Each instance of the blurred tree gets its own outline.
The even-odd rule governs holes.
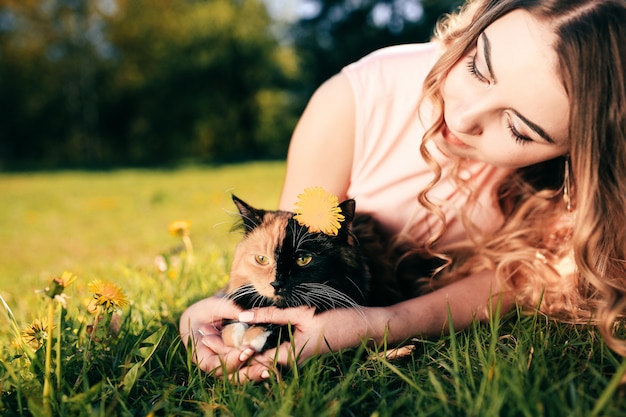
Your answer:
[[[4,98],[0,115],[0,163],[6,167],[30,162],[31,166],[51,167],[63,164],[75,165],[163,163],[188,158],[206,161],[244,159],[254,157],[284,157],[289,135],[296,118],[288,88],[298,76],[293,52],[289,47],[280,45],[269,29],[271,22],[262,3],[257,0],[23,0],[0,0],[0,94]]]
[[[53,166],[64,160],[88,157],[93,151],[90,139],[96,128],[97,111],[93,86],[99,70],[91,64],[96,53],[88,1],[43,1],[27,0],[21,1],[1,0],[0,5],[0,93],[3,98],[0,114],[0,130],[1,154],[0,163],[31,162],[38,165]]]
[[[190,157],[206,160],[237,160],[260,157],[283,157],[295,114],[289,110],[290,101],[284,90],[297,74],[278,57],[291,53],[280,46],[269,30],[270,20],[262,3],[249,0],[178,1],[156,0],[119,0],[119,10],[108,22],[110,38],[116,52],[111,87],[106,98],[107,107],[105,113],[111,116],[105,125],[110,129],[111,140],[117,140],[115,149],[124,149],[133,161],[156,157],[158,162]],[[266,126],[269,117],[274,131],[267,132]]]
[[[290,34],[293,38],[305,72],[304,95],[309,95],[314,88],[336,73],[344,66],[359,59],[375,49],[395,44],[428,41],[432,36],[435,23],[444,13],[448,13],[462,4],[463,0],[302,0],[299,21],[293,27]]]
[[[263,0],[0,0],[0,168],[49,168],[73,166],[91,167],[124,164],[162,164],[188,159],[196,161],[231,161],[255,158],[283,158],[297,117],[313,89],[345,65],[377,48],[391,44],[428,40],[437,17],[459,4],[457,0],[301,0],[302,19],[289,27],[287,39],[277,39],[286,33],[269,18]]]

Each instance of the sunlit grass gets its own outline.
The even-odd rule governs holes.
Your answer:
[[[625,392],[617,383],[626,363],[604,345],[593,328],[558,324],[538,315],[524,315],[516,311],[485,324],[474,323],[468,330],[433,339],[416,339],[413,355],[391,361],[378,354],[378,349],[363,347],[311,359],[295,370],[285,370],[282,379],[240,386],[210,377],[193,365],[178,336],[177,321],[186,305],[217,290],[226,281],[231,252],[240,235],[230,231],[235,218],[230,196],[232,192],[254,205],[269,208],[276,206],[285,164],[265,163],[207,169],[193,168],[169,171],[116,171],[108,173],[62,173],[0,176],[0,296],[0,415],[35,416],[315,416],[620,416],[626,407]],[[53,277],[61,277],[63,297],[59,298],[51,285]],[[158,255],[165,255],[166,264],[154,264]],[[78,276],[70,285],[68,270]],[[192,244],[183,242],[187,232]],[[193,263],[187,258],[193,247]]]
[[[66,172],[43,174],[0,175],[0,292],[14,307],[19,317],[35,299],[34,290],[51,276],[67,269],[82,276],[96,278],[119,273],[127,268],[152,268],[154,257],[180,241],[168,234],[168,226],[173,220],[184,219],[192,223],[192,237],[200,256],[217,250],[230,251],[240,235],[231,233],[235,210],[230,198],[231,192],[259,207],[276,208],[284,171],[284,163],[260,163],[212,168],[194,168],[175,170],[126,170],[106,172]],[[126,278],[122,276],[120,284],[124,285]]]

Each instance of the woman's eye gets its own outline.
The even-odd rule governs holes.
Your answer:
[[[489,83],[489,79],[482,74],[478,68],[476,63],[477,55],[476,53],[473,54],[468,56],[468,60],[466,64],[469,73],[481,82],[488,83]]]
[[[533,140],[527,136],[526,136],[522,134],[518,131],[510,117],[507,117],[507,128],[509,131],[511,135],[517,144],[523,145],[534,142],[533,141]]]
[[[255,260],[258,264],[262,265],[266,265],[269,263],[269,259],[267,256],[261,255],[257,255],[255,256]]]
[[[308,255],[298,255],[298,257],[296,259],[296,264],[299,266],[304,266],[308,265],[311,261],[312,259],[312,255],[310,255],[306,254]]]

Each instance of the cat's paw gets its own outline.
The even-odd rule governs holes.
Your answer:
[[[272,334],[272,330],[262,326],[249,326],[248,324],[240,322],[233,322],[226,325],[222,330],[222,338],[225,344],[232,347],[250,346],[257,352],[261,352],[265,349],[268,339]]]
[[[242,346],[245,332],[249,327],[249,325],[245,323],[239,322],[232,322],[223,327],[221,334],[222,339],[227,346],[236,347]]]
[[[243,337],[242,344],[251,346],[257,352],[261,352],[265,349],[268,338],[272,335],[272,331],[261,326],[254,326],[247,329],[244,333]]]

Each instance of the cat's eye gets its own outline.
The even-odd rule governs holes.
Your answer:
[[[267,256],[261,255],[257,255],[255,256],[255,260],[258,264],[262,265],[266,265],[269,263],[269,259]]]
[[[298,255],[296,259],[296,264],[301,267],[304,266],[308,265],[311,261],[313,257],[309,254],[300,254],[302,255]]]

